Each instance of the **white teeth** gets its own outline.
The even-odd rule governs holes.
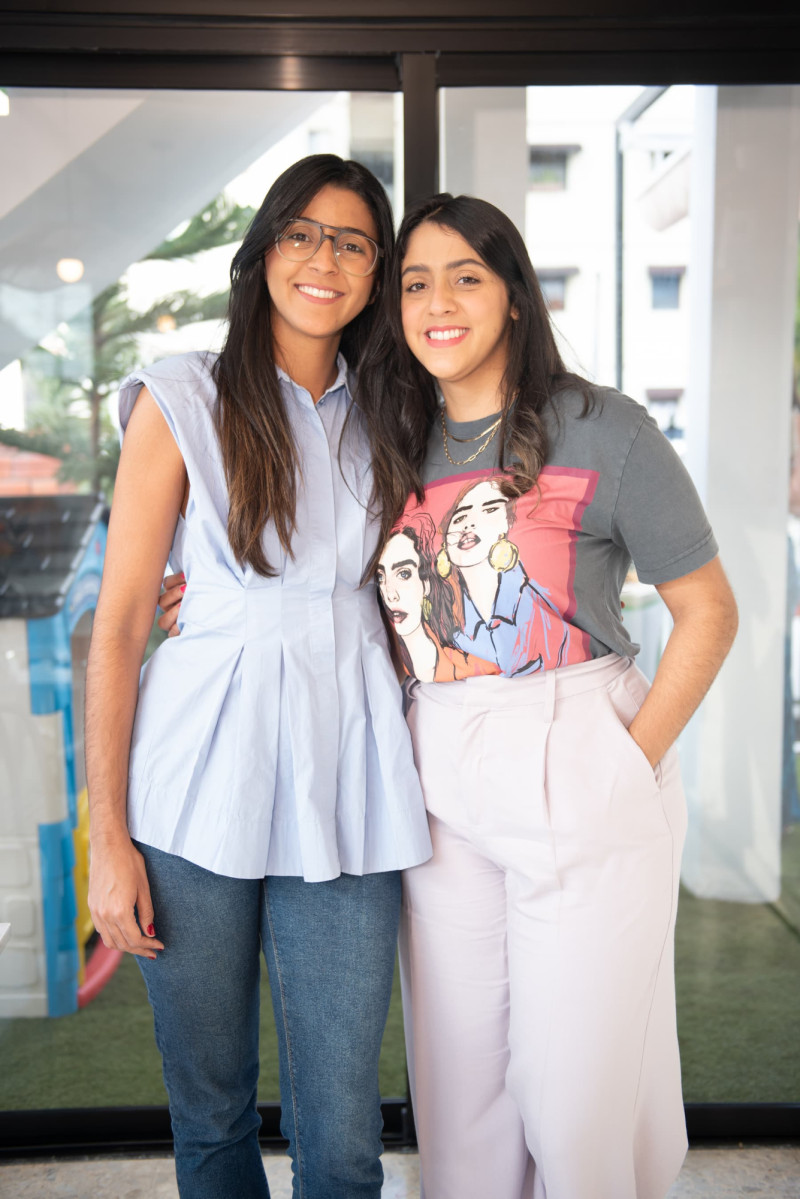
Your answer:
[[[428,339],[440,341],[445,341],[460,337],[468,331],[463,328],[461,329],[437,330],[429,330],[426,335]]]
[[[302,293],[310,295],[316,298],[333,299],[337,297],[339,293],[332,290],[326,290],[306,285],[299,285],[298,288]]]

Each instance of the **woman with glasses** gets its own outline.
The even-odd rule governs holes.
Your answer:
[[[415,578],[422,625],[431,623],[435,595],[438,660],[459,653],[458,673],[432,668],[429,655],[398,650],[407,673],[408,721],[429,817],[433,858],[405,871],[401,954],[407,1046],[425,1199],[663,1199],[680,1169],[686,1146],[674,1004],[673,933],[686,816],[674,741],[707,690],[733,640],[737,611],[706,516],[682,463],[642,406],[565,371],[523,240],[508,217],[481,200],[444,194],[423,202],[404,217],[385,290],[382,317],[360,369],[358,403],[370,429],[384,543],[371,560],[395,634],[402,639]],[[632,558],[642,580],[655,584],[675,621],[651,689],[633,664],[635,651],[621,618],[620,591]],[[404,561],[410,577],[404,592],[395,579]]]
[[[269,1193],[258,1145],[257,1096],[260,950],[266,958],[278,1037],[283,1130],[293,1160],[294,1194],[309,1199],[378,1199],[382,1187],[378,1058],[391,989],[400,898],[400,870],[422,862],[431,853],[426,818],[373,584],[362,589],[361,577],[377,546],[378,526],[367,504],[372,490],[367,439],[357,419],[348,420],[354,368],[369,336],[393,234],[390,206],[379,182],[361,165],[321,154],[290,167],[270,189],[232,264],[229,332],[221,354],[186,354],[133,374],[122,385],[119,410],[124,440],[111,517],[104,580],[95,620],[87,681],[87,766],[91,813],[90,908],[104,944],[136,954],[147,985],[170,1104],[181,1199],[266,1199]],[[186,575],[178,638],[170,639],[139,669],[168,555]]]

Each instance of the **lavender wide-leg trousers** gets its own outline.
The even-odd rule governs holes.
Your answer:
[[[648,683],[631,661],[613,655],[526,679],[480,678],[445,684],[411,684],[408,717],[431,824],[433,859],[404,873],[401,961],[412,1093],[419,1140],[424,1199],[663,1199],[681,1167],[686,1147],[675,1014],[673,948],[680,856],[687,823],[675,748],[653,769],[626,729],[647,694]]]

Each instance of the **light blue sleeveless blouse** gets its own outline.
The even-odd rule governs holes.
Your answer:
[[[181,635],[162,644],[143,668],[130,757],[127,823],[133,838],[230,877],[257,878],[270,874],[302,875],[308,882],[408,867],[429,858],[431,851],[425,811],[374,585],[359,588],[360,576],[375,547],[379,530],[367,511],[371,481],[365,437],[354,427],[343,445],[341,471],[338,458],[341,429],[351,400],[343,358],[336,381],[315,406],[309,393],[278,372],[301,463],[292,558],[283,553],[271,522],[263,533],[266,556],[278,575],[268,579],[237,563],[227,539],[227,492],[214,418],[217,393],[209,372],[215,356],[193,353],[160,362],[125,379],[120,390],[120,421],[123,432],[141,387],[146,386],[158,404],[183,456],[191,486],[187,511],[176,529],[170,563],[185,572],[187,585],[179,621]]]

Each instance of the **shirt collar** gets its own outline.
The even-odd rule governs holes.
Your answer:
[[[471,625],[473,632],[469,635],[474,641],[481,626],[491,629],[495,628],[501,623],[514,623],[522,592],[527,580],[521,567],[518,563],[508,571],[500,573],[492,613],[488,621],[484,621],[468,591],[464,589],[463,595],[465,632]]]
[[[327,397],[332,395],[343,388],[348,399],[352,397],[351,375],[346,360],[342,354],[338,352],[336,360],[337,374],[333,383],[325,391],[318,401],[317,405],[324,403]],[[307,394],[306,390],[294,381],[280,366],[275,366],[279,380],[289,385],[294,392],[303,392]]]

